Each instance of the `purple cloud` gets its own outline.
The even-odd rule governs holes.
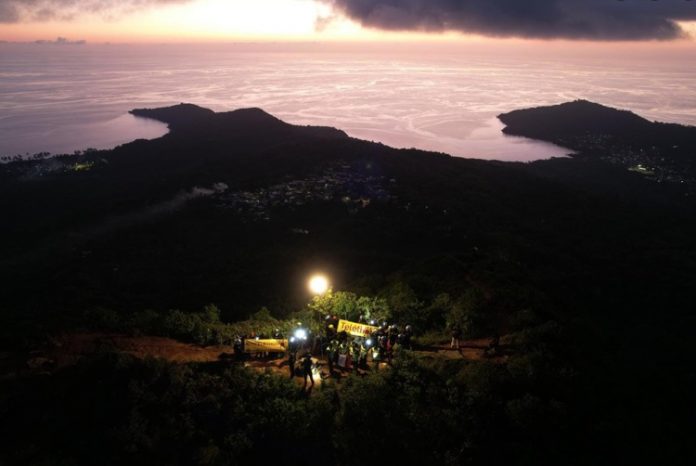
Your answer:
[[[365,26],[384,30],[437,32],[456,31],[499,37],[552,38],[602,40],[668,40],[683,37],[685,33],[677,21],[696,20],[696,2],[688,0],[456,0],[321,0],[343,14]]]

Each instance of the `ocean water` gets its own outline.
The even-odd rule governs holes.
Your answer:
[[[63,153],[90,147],[108,148],[139,138],[156,138],[167,132],[164,124],[127,115],[128,109],[190,102],[219,111],[258,106],[290,123],[336,126],[354,137],[382,142],[395,147],[412,147],[474,158],[526,161],[566,155],[566,148],[504,135],[497,114],[518,108],[556,103],[582,98],[634,111],[652,119],[696,125],[696,76],[688,62],[677,57],[650,60],[639,57],[549,56],[539,52],[525,55],[456,48],[432,51],[407,47],[347,47],[307,44],[295,47],[271,44],[183,45],[70,45],[0,44],[0,156],[40,152]]]

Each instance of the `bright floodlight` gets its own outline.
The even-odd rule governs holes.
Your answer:
[[[329,281],[325,276],[321,275],[315,275],[310,279],[309,284],[309,288],[312,293],[316,295],[320,295],[325,293],[329,287]]]
[[[301,329],[297,329],[294,333],[294,337],[299,340],[306,340],[307,338],[307,334],[306,330],[299,328]]]

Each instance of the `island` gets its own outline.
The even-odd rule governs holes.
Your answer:
[[[503,131],[507,134],[527,137],[554,143],[574,150],[580,156],[594,157],[636,172],[658,182],[684,183],[693,187],[696,183],[696,128],[682,125],[652,122],[629,111],[615,109],[584,100],[578,100],[558,105],[519,110],[502,114],[498,117],[506,126]]]

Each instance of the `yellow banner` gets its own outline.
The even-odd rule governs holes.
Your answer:
[[[287,351],[288,343],[288,339],[246,339],[244,342],[244,352],[248,353],[271,352],[283,352]]]
[[[340,333],[344,331],[353,336],[363,337],[367,337],[373,333],[378,330],[378,327],[365,324],[357,323],[345,320],[339,320],[338,325],[337,332]]]

